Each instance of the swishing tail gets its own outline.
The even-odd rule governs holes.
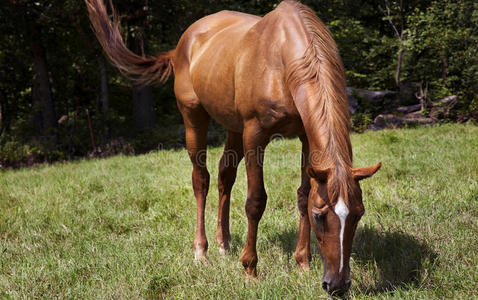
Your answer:
[[[110,0],[110,4],[113,16],[113,21],[109,18],[106,7],[103,0],[85,0],[89,14],[89,17],[93,27],[95,34],[107,56],[110,60],[121,72],[126,77],[131,80],[136,84],[144,86],[157,81],[164,83],[173,72],[172,57],[174,50],[161,54],[156,57],[146,57],[137,55],[128,49],[125,44],[119,30],[119,19]]]

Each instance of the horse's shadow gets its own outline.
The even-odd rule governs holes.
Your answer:
[[[423,285],[426,281],[437,255],[427,244],[404,232],[398,231],[383,231],[367,226],[358,228],[355,236],[352,253],[352,257],[356,266],[371,277],[370,280],[354,280],[357,285],[359,290],[367,294],[376,294],[393,291],[399,288],[405,289],[409,289]],[[297,230],[288,230],[280,232],[270,240],[277,245],[280,246],[287,255],[292,255],[295,249],[297,238]],[[315,243],[315,240],[310,242]]]

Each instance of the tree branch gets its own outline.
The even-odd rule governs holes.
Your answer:
[[[379,8],[384,14],[391,25],[398,39],[401,41],[403,37],[401,33],[399,33],[399,32],[392,20],[390,10],[390,8],[387,0],[384,0],[385,8],[386,6],[386,12],[380,5]],[[403,34],[403,29],[402,32]]]

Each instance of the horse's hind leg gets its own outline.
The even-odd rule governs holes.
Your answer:
[[[228,131],[226,137],[224,152],[219,163],[218,179],[219,201],[217,228],[217,232],[215,237],[218,244],[220,254],[225,255],[229,250],[230,237],[229,224],[229,215],[231,191],[236,178],[237,168],[239,163],[243,157],[243,149],[242,134]]]
[[[302,152],[301,175],[301,186],[297,189],[298,207],[300,214],[300,218],[299,231],[297,245],[295,252],[295,257],[300,269],[309,270],[309,263],[311,259],[310,246],[310,224],[308,216],[308,197],[310,189],[310,181],[309,177],[305,171],[305,168],[309,162],[309,147],[306,135],[299,138],[302,140]]]
[[[206,165],[206,157],[207,133],[210,117],[202,107],[198,105],[193,108],[189,107],[183,107],[179,105],[180,110],[183,116],[184,122],[186,129],[186,145],[189,156],[193,166],[192,177],[192,184],[197,203],[197,221],[195,237],[193,243],[193,247],[196,260],[206,260],[206,253],[208,248],[208,244],[205,232],[204,213],[210,178]]]

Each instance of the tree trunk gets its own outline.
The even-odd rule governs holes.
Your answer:
[[[107,76],[105,60],[103,56],[104,55],[99,55],[98,58],[98,63],[100,71],[100,97],[102,105],[102,110],[105,115],[108,112],[109,108],[109,99],[108,80],[108,76]]]
[[[141,130],[154,127],[155,125],[155,117],[153,103],[154,105],[152,90],[152,86],[139,87],[141,86],[133,86],[132,91],[132,115],[133,125],[136,129]],[[131,49],[136,53],[141,55],[144,46],[140,40],[132,38],[131,41]]]
[[[400,49],[398,54],[398,58],[396,70],[395,75],[395,82],[397,87],[400,88],[401,86],[401,73],[403,58],[405,50],[400,47]],[[402,41],[400,39],[400,45]]]
[[[54,111],[48,68],[45,50],[41,42],[39,31],[35,24],[30,25],[31,32],[30,43],[33,59],[33,85],[32,89],[33,107],[33,112],[34,124],[38,135],[52,137],[55,135],[56,121],[55,111]]]
[[[133,126],[139,130],[155,127],[155,117],[153,103],[154,105],[152,90],[152,86],[141,87],[137,86],[133,86],[132,91],[132,114]],[[143,9],[145,1],[132,0],[129,6],[129,10],[127,14],[127,18],[128,26],[133,28],[135,27],[144,28],[147,23],[147,14]],[[128,47],[134,52],[139,55],[144,55],[144,51],[147,45],[144,41],[139,31],[134,36],[132,31],[128,29]]]
[[[444,82],[444,84],[447,78],[447,71],[448,63],[446,55],[443,55],[442,58],[442,78]]]
[[[102,136],[103,140],[103,143],[107,143],[109,141],[111,134],[111,129],[108,115],[109,109],[109,94],[108,81],[108,77],[105,60],[103,54],[99,54],[97,57],[100,74],[100,93],[99,97],[101,102],[101,108],[103,119],[103,132]],[[96,107],[99,107],[98,103]]]
[[[4,99],[3,94],[4,93],[0,92],[0,136],[3,132],[5,124],[4,115]]]
[[[153,106],[153,100],[152,87],[150,86],[142,87],[134,86],[132,99],[133,103],[133,114],[132,116],[133,120],[133,124],[135,128],[140,130],[155,127],[155,118]]]

